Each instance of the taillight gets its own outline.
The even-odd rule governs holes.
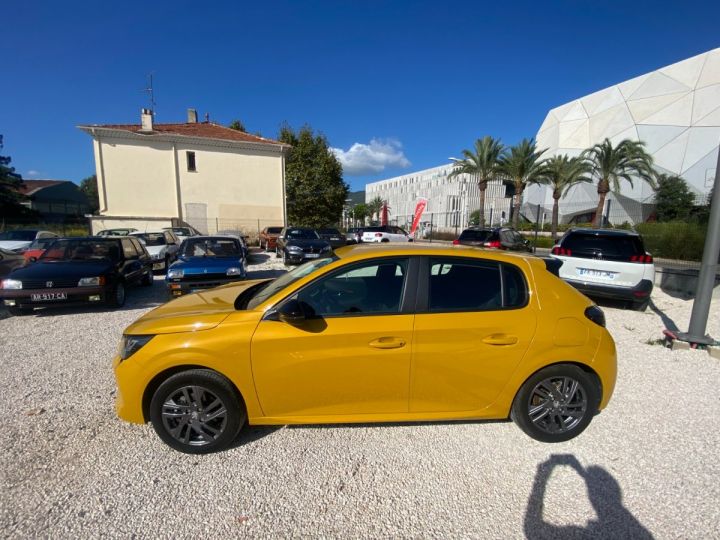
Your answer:
[[[492,241],[488,242],[486,242],[482,245],[485,247],[494,248],[501,248],[502,246],[500,241]]]
[[[597,306],[594,305],[587,308],[584,313],[587,318],[600,326],[605,327],[605,317],[603,311]]]
[[[375,233],[375,235],[373,236],[378,237],[382,237],[382,233]]]
[[[571,254],[571,250],[565,248],[559,247],[555,246],[557,247],[553,247],[551,253],[554,255],[559,255],[570,256]]]
[[[452,243],[454,245],[459,245],[460,243],[459,239],[454,239]]]
[[[634,255],[630,257],[630,262],[635,262],[645,264],[653,263],[653,257],[650,255],[645,254],[647,255]]]

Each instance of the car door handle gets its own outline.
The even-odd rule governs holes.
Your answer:
[[[491,345],[512,345],[518,343],[518,337],[505,334],[497,333],[496,334],[492,334],[484,338],[481,342]]]
[[[402,339],[393,337],[381,337],[377,339],[370,342],[369,345],[374,348],[385,349],[390,349],[399,348],[403,347],[406,343],[406,341]]]

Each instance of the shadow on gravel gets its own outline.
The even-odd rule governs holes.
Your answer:
[[[441,425],[464,424],[484,424],[507,423],[512,421],[508,419],[485,419],[481,420],[448,420],[426,421],[390,422],[345,423],[315,424],[289,424],[285,427],[289,429],[321,429],[344,428],[394,428]]]
[[[608,471],[598,466],[583,467],[573,454],[555,454],[539,465],[528,504],[524,521],[524,531],[527,538],[532,539],[585,538],[615,538],[654,539],[653,535],[622,505],[622,491],[617,481]],[[586,526],[571,525],[559,526],[543,521],[544,500],[548,481],[554,468],[562,466],[573,468],[586,484],[588,497],[597,515],[597,520],[589,521]],[[564,497],[566,502],[563,513],[572,520],[572,498]]]
[[[674,321],[664,313],[661,309],[657,307],[655,303],[651,300],[649,304],[649,308],[660,317],[666,329],[675,332],[679,331],[679,329]]]
[[[285,426],[247,426],[242,429],[237,437],[227,450],[236,448],[251,444],[283,428]]]
[[[272,259],[276,258],[274,253],[256,252],[250,252],[248,259],[249,264],[262,264],[267,262]]]

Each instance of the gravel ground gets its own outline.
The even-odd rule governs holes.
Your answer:
[[[33,316],[0,320],[0,390],[6,407],[5,434],[0,441],[1,498],[0,527],[3,537],[167,537],[180,538],[246,536],[261,537],[321,536],[366,537],[613,537],[720,538],[720,422],[718,418],[720,362],[699,351],[671,351],[653,343],[667,324],[687,328],[691,303],[656,290],[653,308],[642,314],[603,306],[619,352],[619,380],[611,404],[578,439],[554,446],[532,441],[510,422],[488,422],[312,427],[248,428],[232,450],[198,458],[174,452],[158,440],[150,426],[129,425],[116,419],[113,408],[114,382],[109,365],[123,328],[148,309],[166,300],[159,277],[154,288],[132,290],[124,310],[66,310]],[[281,267],[272,256],[258,255],[251,271],[258,276],[278,274]],[[708,333],[720,337],[720,315],[716,301]]]

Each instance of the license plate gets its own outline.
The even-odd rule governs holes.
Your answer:
[[[613,280],[615,279],[617,273],[615,272],[596,270],[592,269],[578,268],[577,272],[579,276],[585,276]]]
[[[37,293],[35,294],[31,294],[31,300],[36,302],[41,301],[51,301],[66,300],[68,296],[64,293]]]
[[[308,258],[318,258],[319,256],[319,254],[316,254],[308,253],[303,255],[305,256],[303,257]]]

